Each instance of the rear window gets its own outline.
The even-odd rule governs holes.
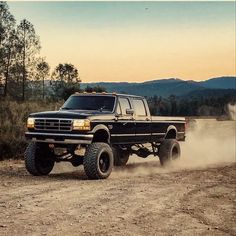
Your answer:
[[[139,116],[145,116],[147,115],[146,112],[145,106],[143,100],[139,99],[133,99],[133,103],[136,115]]]
[[[121,110],[121,112],[124,116],[126,113],[126,109],[130,109],[131,108],[129,100],[126,98],[119,98],[119,102]]]

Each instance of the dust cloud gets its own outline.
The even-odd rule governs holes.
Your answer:
[[[161,167],[157,157],[149,157],[146,159],[142,159],[135,156],[131,157],[126,167],[120,168],[116,168],[112,176],[117,177],[133,175],[137,176],[148,175],[159,173],[165,173],[182,170],[193,169],[201,169],[201,168],[217,166],[228,163],[236,162],[236,121],[217,121],[214,119],[197,119],[193,127],[188,129],[186,135],[186,141],[180,143],[181,147],[181,158],[178,160],[173,162],[165,168]]]
[[[187,130],[185,142],[180,142],[181,148],[181,159],[174,161],[166,167],[161,167],[158,157],[150,156],[145,159],[132,155],[127,165],[123,167],[114,167],[113,171],[110,178],[150,175],[158,173],[165,173],[183,170],[204,168],[229,163],[236,162],[236,121],[218,121],[214,119],[197,119],[193,126],[189,127]],[[76,171],[83,172],[83,166],[74,167],[69,163],[61,163],[57,163],[52,173],[78,172]]]
[[[232,162],[236,162],[236,152],[235,148],[236,144],[236,121],[217,121],[212,119],[206,120],[200,120],[202,119],[196,121],[196,127],[191,131],[187,132],[187,136],[186,141],[182,146],[182,157],[179,161],[178,165],[185,167],[204,167],[211,164],[216,164]]]
[[[232,105],[233,104],[228,104],[228,109],[229,115],[231,119],[231,120],[236,121],[236,104]]]

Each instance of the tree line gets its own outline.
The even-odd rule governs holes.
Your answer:
[[[150,108],[151,115],[170,116],[208,116],[225,117],[225,118],[229,117],[229,111],[228,104],[235,104],[236,100],[236,94],[228,94],[220,96],[199,96],[184,98],[186,97],[177,97],[174,95],[169,96],[168,98],[164,98],[160,96],[155,96],[147,98],[148,103]]]
[[[34,100],[51,100],[51,101],[67,99],[72,93],[81,91],[80,84],[81,81],[78,70],[72,63],[60,63],[51,71],[50,66],[44,57],[40,56],[40,52],[41,48],[40,39],[36,32],[33,24],[25,19],[21,20],[18,25],[13,15],[12,15],[6,2],[0,1],[0,98],[10,98],[17,101]],[[208,115],[219,116],[227,113],[227,104],[236,100],[235,96],[226,95],[218,97],[211,96],[205,97],[200,96],[193,98],[180,98],[173,95],[166,98],[156,96],[147,98],[152,115],[158,115],[189,116]],[[90,92],[94,91],[99,92],[107,91],[104,87],[99,86],[93,87],[87,86],[84,91]]]
[[[80,90],[80,83],[81,81],[78,70],[73,64],[67,63],[61,63],[56,66],[54,70],[50,74],[50,68],[49,63],[44,59],[46,58],[40,56],[41,45],[39,36],[38,36],[32,23],[25,19],[21,20],[18,25],[16,21],[13,15],[12,15],[6,2],[1,1],[0,4],[0,93],[1,97],[10,97],[11,99],[24,101],[26,100],[44,100],[45,98],[55,100],[66,99],[70,94]],[[95,90],[104,91],[104,88],[95,88]],[[87,89],[92,90],[89,86]]]

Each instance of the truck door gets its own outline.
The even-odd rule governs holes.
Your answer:
[[[127,109],[131,109],[131,105],[130,100],[126,97],[119,97],[118,99],[116,111],[118,115],[116,120],[113,125],[113,130],[111,134],[111,138],[113,143],[133,143],[135,142],[134,137],[135,139],[135,123],[133,115],[129,114],[127,114]]]
[[[151,138],[151,121],[149,111],[145,102],[142,98],[134,98],[133,97],[132,102],[134,109],[135,119],[136,125],[135,134],[135,138],[136,142],[150,142]]]

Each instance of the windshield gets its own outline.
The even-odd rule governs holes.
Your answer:
[[[62,107],[62,109],[67,110],[90,110],[107,111],[112,112],[114,107],[115,101],[115,97],[113,96],[89,96],[85,95],[87,96],[73,96],[69,97]]]

